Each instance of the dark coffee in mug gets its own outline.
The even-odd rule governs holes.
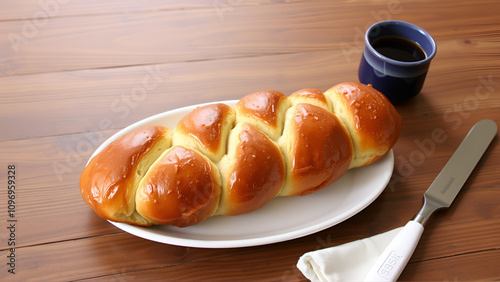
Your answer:
[[[422,60],[427,57],[425,51],[416,43],[410,40],[401,37],[395,36],[387,36],[375,39],[371,44],[374,49],[382,55],[389,58],[399,61],[406,62],[414,62]]]

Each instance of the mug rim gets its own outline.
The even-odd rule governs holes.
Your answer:
[[[437,51],[437,47],[436,43],[434,39],[427,31],[420,27],[414,24],[408,22],[396,20],[388,20],[375,23],[369,27],[365,33],[364,40],[365,38],[365,45],[373,55],[379,59],[387,62],[391,64],[406,67],[420,65],[430,63]],[[418,61],[410,62],[399,61],[388,57],[383,55],[374,49],[370,42],[369,35],[373,29],[382,25],[393,25],[395,24],[404,26],[415,30],[422,34],[429,40],[431,47],[431,52],[426,57],[426,58]]]

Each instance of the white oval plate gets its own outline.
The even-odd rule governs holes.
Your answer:
[[[394,163],[393,150],[377,162],[368,166],[349,170],[341,179],[317,192],[305,196],[287,197],[277,197],[257,211],[247,214],[235,216],[214,216],[197,225],[183,228],[162,225],[147,227],[141,227],[122,223],[110,222],[118,228],[135,236],[162,243],[191,247],[216,248],[225,248],[244,247],[268,244],[289,240],[312,234],[333,226],[353,216],[371,204],[382,192],[391,178]],[[113,141],[130,131],[150,125],[161,125],[174,129],[179,120],[195,108],[206,104],[201,104],[178,109],[155,115],[133,124],[116,133],[103,143],[94,153],[92,157]],[[234,106],[237,101],[222,101],[227,105]]]

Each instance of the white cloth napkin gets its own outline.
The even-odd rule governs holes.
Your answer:
[[[303,273],[305,277],[314,282],[319,281],[335,282],[338,281],[362,281],[367,273],[387,246],[402,228],[400,227],[371,237],[324,249],[309,252],[301,256],[297,264],[298,269]]]

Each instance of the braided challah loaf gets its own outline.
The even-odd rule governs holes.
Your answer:
[[[276,91],[261,91],[243,97],[233,108],[221,103],[198,107],[180,120],[174,131],[162,126],[150,126],[129,133],[117,139],[91,159],[80,178],[80,189],[85,202],[101,217],[114,221],[146,226],[154,224],[165,224],[183,227],[199,223],[212,215],[237,215],[251,212],[260,208],[276,196],[292,196],[309,194],[337,180],[350,168],[368,165],[376,161],[387,153],[397,141],[401,128],[401,118],[385,96],[368,85],[350,82],[336,85],[324,93],[316,89],[303,89],[288,96]]]

